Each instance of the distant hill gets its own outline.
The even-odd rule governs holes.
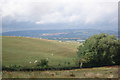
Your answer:
[[[117,37],[118,33],[117,31],[102,30],[88,29],[67,29],[65,30],[33,30],[23,31],[19,31],[5,32],[1,34],[4,36],[16,36],[27,37],[40,38],[54,40],[59,40],[66,41],[67,39],[67,41],[71,40],[75,41],[80,40],[85,40],[89,37],[95,34],[106,33],[112,35],[116,35]]]
[[[1,43],[3,44],[2,47],[3,49],[2,50],[3,66],[18,65],[20,65],[30,67],[36,64],[34,63],[36,60],[39,61],[42,59],[47,59],[49,61],[49,65],[52,66],[56,66],[60,64],[61,66],[63,65],[64,67],[65,63],[65,62],[69,62],[71,63],[70,65],[72,66],[76,63],[72,63],[74,58],[75,58],[76,54],[77,48],[80,44],[76,42],[63,42],[52,40],[41,39],[33,38],[17,37],[9,37],[7,36],[5,37],[6,36],[2,37],[3,42]]]

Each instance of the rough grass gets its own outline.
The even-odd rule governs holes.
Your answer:
[[[21,66],[31,67],[35,65],[34,61],[36,60],[40,61],[38,60],[44,59],[48,59],[50,67],[51,66],[56,66],[56,68],[58,64],[61,64],[61,66],[74,66],[74,59],[76,54],[77,48],[80,44],[73,42],[62,42],[51,40],[39,39],[33,38],[15,37],[2,37],[2,50],[3,62],[3,66],[8,66],[12,64],[23,65]],[[120,75],[119,71],[120,69],[117,67],[101,67],[99,68],[87,68],[71,70],[53,71],[3,71],[2,77],[5,78],[117,78],[119,77],[120,79],[119,73]],[[70,64],[68,65],[64,63],[66,62],[70,62]],[[31,62],[33,63],[28,63]]]
[[[118,67],[100,67],[98,68],[89,68],[79,69],[71,70],[55,71],[33,71],[29,72],[19,71],[9,72],[11,71],[3,71],[3,76],[1,77],[6,78],[120,78],[119,72],[120,66],[118,70]]]
[[[60,64],[62,66],[66,66],[68,65],[64,63],[66,62],[70,62],[70,65],[68,66],[72,66],[76,65],[74,63],[74,59],[76,54],[77,48],[79,45],[78,43],[74,42],[61,42],[53,40],[40,39],[34,38],[17,37],[9,37],[5,36],[3,37],[2,38],[2,54],[3,62],[3,66],[15,65],[19,65],[28,67],[32,67],[33,65],[37,65],[33,62],[36,60],[38,61],[42,59],[48,59],[50,67],[51,66],[56,66]]]

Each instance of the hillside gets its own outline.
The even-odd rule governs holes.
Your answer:
[[[48,59],[50,67],[51,66],[58,66],[59,64],[61,65],[65,65],[65,62],[69,62],[71,63],[70,65],[72,66],[76,63],[73,63],[74,59],[76,55],[76,51],[78,46],[79,46],[79,43],[73,42],[63,42],[52,40],[43,39],[33,38],[17,37],[9,37],[7,36],[5,37],[6,36],[2,37],[2,42],[3,40],[2,45],[3,43],[2,48],[4,49],[2,49],[3,66],[7,66],[16,64],[17,65],[21,65],[27,67],[29,67],[35,65],[35,63],[33,63],[37,60],[38,61],[42,59]]]

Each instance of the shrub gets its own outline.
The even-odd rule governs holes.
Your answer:
[[[58,66],[61,66],[61,64],[58,64]]]
[[[68,62],[68,65],[70,65],[70,62]]]
[[[38,62],[37,63],[37,67],[48,67],[48,61],[46,59],[42,59]]]
[[[18,71],[22,69],[23,67],[19,65],[11,65],[7,66],[2,66],[2,70],[14,70],[12,71],[17,70]]]

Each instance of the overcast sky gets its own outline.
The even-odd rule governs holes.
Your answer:
[[[2,21],[3,31],[10,31],[23,30],[50,29],[90,29],[104,29],[113,30],[117,30],[118,16],[118,0],[1,0],[0,3],[0,7],[2,7],[0,11],[2,16]]]

